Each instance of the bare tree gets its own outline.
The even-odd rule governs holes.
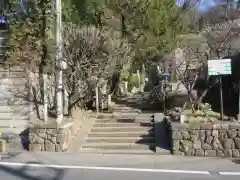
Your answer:
[[[68,66],[67,70],[65,72],[65,83],[67,91],[69,102],[68,108],[70,113],[72,108],[79,103],[84,104],[93,99],[93,90],[96,86],[101,87],[106,86],[108,79],[112,76],[115,71],[118,71],[122,68],[123,64],[130,60],[132,56],[131,46],[122,38],[120,33],[113,30],[99,29],[93,26],[85,26],[81,28],[73,24],[69,24],[65,26],[64,36],[65,50],[64,56]]]
[[[182,111],[185,109],[189,101],[189,103],[193,112],[199,107],[199,103],[196,91],[194,91],[194,88],[196,84],[199,77],[203,71],[207,56],[206,52],[200,52],[198,48],[196,49],[188,45],[187,45],[182,48],[178,48],[175,52],[175,58],[174,62],[175,64],[173,67],[177,77],[177,83],[175,87],[173,89],[172,96],[176,96],[180,93],[182,95],[187,96],[185,103],[183,104]]]
[[[240,36],[240,19],[235,19],[237,20],[229,20],[222,23],[218,23],[211,25],[207,25],[202,32],[202,35],[206,38],[209,48],[208,59],[220,59],[225,57],[228,56],[236,55],[236,53],[240,51],[238,51],[240,43],[239,34]],[[208,83],[208,88],[203,92],[199,100],[200,102],[205,97],[211,87],[212,87],[219,82],[216,78],[213,83],[209,84]],[[209,80],[209,76],[207,80],[208,82]]]
[[[239,24],[240,20],[230,20],[223,23],[218,23],[211,25],[206,26],[201,33],[202,36],[206,38],[206,40],[208,47],[208,52],[198,52],[190,47],[185,47],[186,52],[191,53],[195,56],[196,62],[194,63],[200,64],[196,68],[195,75],[190,78],[188,73],[191,68],[189,62],[186,63],[184,71],[180,71],[180,66],[175,68],[180,76],[180,82],[184,85],[188,92],[188,98],[192,106],[192,110],[194,110],[194,107],[199,107],[209,90],[219,82],[217,78],[212,79],[215,81],[209,81],[209,77],[210,76],[206,75],[207,86],[205,90],[199,95],[196,100],[191,92],[195,85],[198,78],[201,74],[203,70],[207,68],[207,60],[214,59],[220,59],[230,55],[235,55],[230,53],[234,47],[236,53],[237,52],[236,48],[240,43],[239,38],[240,32],[240,28]],[[185,54],[184,62],[188,60],[189,55]],[[208,72],[206,71],[204,73]]]

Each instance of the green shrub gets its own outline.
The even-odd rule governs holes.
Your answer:
[[[211,105],[207,103],[203,103],[205,104],[201,103],[199,106],[199,110],[206,112],[208,111],[212,111]]]
[[[130,73],[126,71],[122,71],[120,76],[120,80],[123,81],[129,81],[129,79]]]
[[[129,77],[128,81],[131,86],[134,87],[132,86],[138,87],[139,85],[138,86],[139,79],[136,73],[135,73],[130,76]]]

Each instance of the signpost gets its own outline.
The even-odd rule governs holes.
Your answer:
[[[208,60],[208,75],[212,76],[217,75],[215,76],[220,75],[231,75],[231,59],[221,59],[219,60]]]
[[[223,120],[223,103],[222,86],[222,75],[231,75],[232,73],[231,63],[231,59],[221,59],[217,60],[208,60],[208,75],[211,76],[217,76],[219,77],[220,87],[220,96],[221,112],[221,120]]]

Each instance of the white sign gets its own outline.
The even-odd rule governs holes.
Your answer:
[[[221,59],[217,60],[208,60],[208,75],[212,76],[217,75],[230,75],[231,73],[231,59]]]

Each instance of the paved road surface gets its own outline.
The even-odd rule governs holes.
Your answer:
[[[154,180],[193,180],[239,180],[240,176],[240,160],[236,160],[213,158],[203,158],[183,157],[144,155],[108,155],[86,154],[54,153],[20,153],[7,156],[5,155],[0,162],[0,178],[10,180],[75,180],[79,179],[86,180],[143,180],[149,179]]]

